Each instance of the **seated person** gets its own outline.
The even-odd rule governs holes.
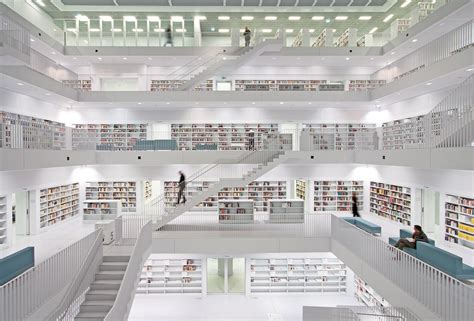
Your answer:
[[[416,248],[416,242],[427,242],[428,244],[428,238],[419,225],[414,225],[414,234],[413,232],[412,238],[404,238],[399,240],[394,246],[399,249],[402,250],[406,247],[412,248]]]

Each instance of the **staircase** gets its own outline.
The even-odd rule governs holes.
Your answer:
[[[91,283],[90,288],[85,297],[85,301],[81,304],[79,314],[75,317],[74,321],[103,321],[106,316],[114,304],[124,277],[130,257],[131,256],[104,256],[98,272],[96,273],[95,280]]]
[[[252,164],[260,160],[262,161],[256,164],[249,170],[235,173],[235,177],[229,178],[221,178],[222,174],[229,175],[228,169],[222,167],[229,164],[225,162],[219,163],[208,167],[193,175],[187,180],[187,184],[192,181],[208,180],[208,177],[216,175],[216,180],[208,185],[205,189],[187,198],[186,203],[172,208],[165,208],[165,199],[164,195],[159,196],[144,207],[143,211],[144,215],[151,218],[154,224],[154,230],[158,229],[184,213],[191,210],[195,206],[209,197],[218,194],[219,191],[226,187],[243,187],[255,180],[276,167],[288,158],[284,151],[274,151],[270,152],[259,151],[255,151],[235,162],[235,164]]]
[[[205,81],[220,72],[227,72],[239,67],[251,60],[259,56],[264,52],[269,51],[280,51],[283,46],[283,43],[281,39],[270,40],[266,40],[253,47],[247,47],[239,49],[237,58],[234,59],[230,56],[216,56],[213,63],[209,65],[206,69],[194,75],[188,80],[184,82],[176,89],[180,91],[189,91],[194,89],[199,84]]]

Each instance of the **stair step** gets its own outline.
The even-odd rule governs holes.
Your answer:
[[[129,262],[130,258],[130,256],[122,255],[109,255],[107,256],[103,256],[103,262]]]
[[[118,290],[89,290],[86,294],[86,300],[115,300],[118,293]]]
[[[98,271],[100,272],[96,273],[95,279],[98,280],[122,280],[124,276],[125,272],[126,271]]]
[[[91,283],[91,289],[94,290],[117,290],[119,289],[122,282],[122,280],[95,280],[95,281]]]
[[[80,312],[75,318],[74,320],[77,321],[103,321],[108,312]]]
[[[103,262],[100,266],[99,270],[102,271],[125,271],[128,265],[128,262]]]
[[[99,300],[89,301],[85,300],[81,305],[80,308],[80,312],[109,312],[112,307],[115,301],[111,300]]]

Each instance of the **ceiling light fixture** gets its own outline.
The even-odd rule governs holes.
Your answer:
[[[19,86],[23,86],[24,84],[20,82],[18,82],[17,85]]]
[[[169,103],[171,102],[166,102],[167,105],[171,104]]]
[[[171,21],[183,21],[183,17],[181,16],[171,16]]]
[[[313,16],[311,19],[314,21],[320,21],[324,20],[324,16]]]
[[[137,20],[135,16],[123,16],[123,20],[127,22],[135,22]]]
[[[126,60],[127,60],[127,57],[124,57],[121,59]]]
[[[418,39],[413,39],[412,42],[414,43],[418,41]]]
[[[207,17],[205,16],[195,16],[194,19],[199,20],[207,20]]]
[[[294,32],[294,29],[286,29],[285,31],[286,33],[290,33]]]
[[[433,85],[431,84],[433,83],[429,82],[425,84],[428,86]]]
[[[218,29],[218,32],[221,33],[227,33],[231,30],[227,29],[223,28],[224,29]]]
[[[112,22],[113,20],[114,19],[110,16],[99,16],[99,19],[103,21]]]
[[[348,57],[346,57],[345,60],[347,60],[347,61],[351,59]]]
[[[358,20],[367,21],[372,19],[372,17],[370,16],[360,16],[358,19]]]
[[[391,52],[391,55],[394,55],[395,53],[396,52]]]
[[[298,21],[302,18],[299,16],[290,16],[289,15],[288,20],[293,21]]]
[[[101,60],[102,60],[102,57],[99,57],[96,59]]]
[[[79,14],[78,13],[75,17],[78,21],[82,21],[85,22],[89,21],[89,18],[87,16]]]
[[[474,68],[470,68],[465,71],[469,72],[474,71]]]
[[[161,28],[160,28],[156,28],[152,30],[155,32],[163,32],[166,30]]]
[[[111,32],[122,32],[122,29],[120,28],[113,28],[112,27]]]
[[[147,20],[151,22],[158,22],[160,21],[160,17],[158,16],[147,16]]]
[[[36,41],[32,38],[29,40],[32,42]]]
[[[143,103],[141,102],[136,103],[139,105],[140,105]]]
[[[222,21],[226,21],[230,20],[230,17],[228,16],[218,16],[218,20]]]
[[[98,28],[90,28],[89,31],[92,32],[100,32],[100,29]]]
[[[310,33],[314,33],[315,31],[315,29],[309,29],[309,30]]]
[[[250,103],[253,105],[255,105],[255,102]]]
[[[283,102],[278,103],[281,105],[282,105],[285,103]]]
[[[48,93],[45,93],[46,96],[50,96],[52,94]]]
[[[77,33],[77,29],[75,28],[66,28],[66,31],[70,32]]]
[[[394,17],[394,14],[391,14],[389,15],[383,19],[383,22],[386,23],[387,22]]]
[[[399,7],[403,8],[407,7],[411,2],[411,0],[407,0]]]
[[[145,30],[141,28],[133,28],[132,31],[135,32],[142,32]]]
[[[261,29],[262,33],[271,33],[272,31],[272,29],[262,29],[262,31]]]
[[[331,18],[330,20],[329,18],[325,20],[326,23],[330,23],[331,22]]]
[[[372,28],[369,32],[371,34],[375,33],[378,29],[378,27],[376,27]]]
[[[241,20],[248,21],[250,21],[254,19],[254,17],[252,16],[243,16],[242,15]]]
[[[279,19],[275,16],[265,16],[264,20],[271,21],[273,21]]]
[[[348,16],[337,16],[336,15],[335,20],[340,21],[344,21],[348,19]]]

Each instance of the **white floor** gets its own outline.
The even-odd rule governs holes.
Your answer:
[[[0,258],[8,255],[29,246],[34,246],[35,256],[35,265],[43,261],[82,238],[94,230],[94,224],[89,223],[85,224],[82,221],[81,217],[76,217],[60,223],[56,226],[52,226],[41,232],[35,235],[23,236],[13,235],[12,241],[12,245],[6,249],[0,250]],[[15,234],[14,229],[12,234]]]
[[[283,294],[261,295],[254,297],[247,297],[243,295],[210,295],[203,298],[195,296],[177,295],[143,294],[136,294],[128,321],[153,321],[157,320],[168,321],[235,321],[239,320],[252,321],[302,321],[302,306],[319,306],[334,307],[338,305],[361,305],[354,296],[346,294]]]

